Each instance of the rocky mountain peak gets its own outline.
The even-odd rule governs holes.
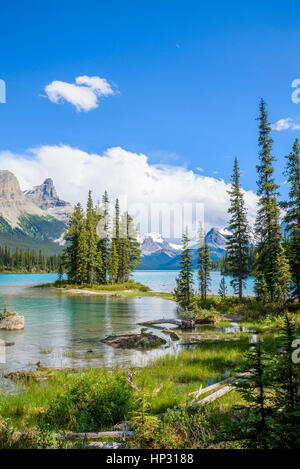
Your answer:
[[[47,178],[41,185],[36,186],[32,189],[25,192],[26,197],[30,198],[32,202],[36,205],[41,209],[47,211],[49,215],[53,216],[60,220],[66,221],[72,213],[72,208],[71,204],[60,199],[58,195],[54,186],[53,180],[51,178]]]
[[[206,242],[210,248],[211,247],[225,249],[226,245],[226,237],[222,234],[215,228],[213,228],[207,233],[206,238]]]
[[[60,201],[54,186],[52,178],[47,178],[42,184],[34,187],[31,190],[25,191],[25,195],[31,199],[36,205],[38,205],[41,209],[46,210],[49,208],[54,207],[58,205],[66,204],[66,202]]]
[[[0,196],[2,199],[9,200],[15,200],[23,195],[19,185],[19,183],[17,179],[14,175],[14,174],[7,170],[0,170]]]

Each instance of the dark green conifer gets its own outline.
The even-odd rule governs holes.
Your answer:
[[[275,182],[274,175],[272,148],[273,139],[270,136],[271,129],[268,119],[265,103],[262,99],[260,103],[259,130],[259,165],[257,165],[258,179],[258,208],[255,228],[258,241],[256,263],[256,292],[262,291],[262,288],[258,285],[263,279],[266,283],[268,299],[270,301],[275,301],[280,298],[282,294],[286,295],[289,287],[289,269],[285,254],[281,248],[282,244],[281,228],[279,220],[279,207],[277,201],[278,191],[278,187]]]
[[[180,256],[180,260],[181,268],[178,276],[176,280],[176,287],[174,291],[175,298],[178,303],[184,308],[188,309],[191,305],[193,297],[193,277],[192,262],[190,248],[190,241],[188,235],[188,230],[187,228],[183,235],[182,240],[183,247]]]
[[[198,274],[199,288],[202,300],[206,300],[209,287],[211,280],[210,275],[211,267],[210,252],[206,242],[205,235],[201,224],[200,223],[198,234]]]
[[[292,277],[292,288],[291,288],[293,296],[298,299],[299,304],[300,302],[300,152],[299,139],[296,137],[292,151],[287,157],[287,168],[285,173],[287,177],[287,182],[289,185],[289,199],[280,205],[286,210],[284,220],[286,224],[287,242],[287,254],[290,266]]]
[[[233,173],[231,180],[231,190],[229,191],[230,199],[230,206],[228,212],[230,215],[229,229],[231,233],[227,239],[226,247],[229,272],[228,272],[232,277],[231,284],[236,295],[238,295],[240,303],[242,301],[244,284],[248,276],[249,241],[248,240],[248,226],[246,214],[246,210],[243,195],[240,186],[240,172],[237,159],[235,157]]]

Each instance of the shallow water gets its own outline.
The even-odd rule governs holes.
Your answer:
[[[36,368],[36,364],[40,362],[41,366],[50,367],[96,367],[102,365],[108,367],[132,365],[143,366],[150,360],[174,351],[178,349],[178,343],[172,343],[168,335],[164,335],[158,328],[154,333],[164,338],[167,342],[166,346],[154,350],[144,351],[115,349],[105,344],[100,343],[100,339],[112,334],[119,334],[130,331],[140,331],[139,322],[163,318],[173,318],[177,316],[177,308],[174,302],[155,297],[117,298],[94,296],[70,296],[54,294],[49,288],[32,288],[40,284],[51,282],[57,279],[57,274],[0,274],[0,304],[6,300],[9,310],[15,310],[25,317],[25,331],[0,331],[0,339],[14,341],[16,345],[5,348],[4,363],[0,363],[0,374],[14,370]],[[134,276],[134,280],[150,286],[154,291],[173,291],[178,271],[137,271]],[[212,274],[212,286],[218,284],[221,277],[217,271]]]
[[[36,363],[40,362],[42,366],[57,367],[95,367],[100,365],[111,366],[133,364],[142,367],[148,360],[166,353],[166,348],[148,351],[125,350],[115,349],[98,341],[110,334],[118,334],[129,331],[138,331],[142,328],[136,323],[152,319],[176,317],[176,306],[174,302],[159,298],[151,297],[145,297],[125,299],[113,299],[108,297],[70,296],[53,294],[48,288],[37,289],[31,286],[51,281],[57,277],[52,274],[0,274],[0,302],[7,300],[7,305],[10,310],[15,310],[25,317],[25,331],[0,331],[0,339],[15,341],[15,346],[5,348],[5,363],[0,363],[0,372],[6,372],[11,370],[36,368]],[[169,343],[169,336],[163,336]],[[161,334],[158,330],[157,335]]]

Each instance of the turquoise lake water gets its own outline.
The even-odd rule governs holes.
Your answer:
[[[167,340],[166,346],[159,349],[150,351],[118,350],[101,343],[100,339],[112,334],[118,334],[130,331],[140,331],[141,327],[136,323],[152,319],[176,317],[177,311],[175,302],[153,297],[120,298],[57,295],[46,288],[32,288],[39,284],[51,282],[57,279],[57,274],[0,274],[0,307],[5,299],[10,310],[15,310],[25,317],[25,331],[0,331],[0,339],[14,341],[15,345],[5,348],[5,355],[0,364],[0,373],[14,370],[35,368],[39,361],[42,366],[57,367],[96,367],[101,365],[109,367],[117,365],[124,366],[131,364],[142,366],[152,359],[169,352],[176,347],[165,334],[161,336]],[[175,280],[178,273],[174,271],[137,271],[134,276],[134,280],[150,286],[155,291],[173,291]],[[212,291],[217,292],[221,277],[218,272],[212,274]],[[250,279],[247,292],[251,295],[252,279]],[[159,330],[156,335],[161,335]]]

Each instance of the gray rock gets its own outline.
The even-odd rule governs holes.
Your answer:
[[[149,333],[144,332],[140,334],[138,333],[130,333],[124,334],[117,336],[109,336],[101,340],[101,342],[111,346],[115,348],[136,348],[147,349],[157,347],[166,344],[166,340],[154,335],[155,334]]]
[[[15,342],[11,341],[4,340],[0,340],[0,346],[11,346],[15,345]]]
[[[18,330],[23,330],[24,328],[24,316],[22,316],[15,312],[13,312],[1,319],[0,317],[0,330],[5,330],[9,331]]]

